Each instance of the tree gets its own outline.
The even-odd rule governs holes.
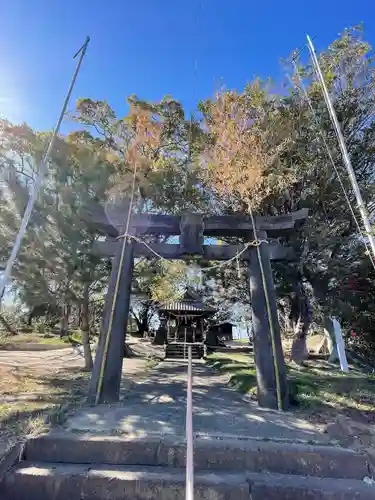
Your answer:
[[[287,152],[291,145],[293,129],[279,102],[270,99],[265,88],[258,80],[247,86],[243,93],[224,89],[212,99],[200,104],[210,139],[206,150],[207,168],[204,172],[207,178],[207,182],[216,195],[224,199],[234,211],[254,212],[271,193],[278,194],[283,192],[295,179],[294,165],[286,161]]]
[[[85,126],[86,130],[76,133],[83,141],[94,143],[109,154],[115,166],[115,170],[112,180],[113,185],[106,207],[109,218],[118,205],[122,205],[128,201],[134,176],[135,184],[133,211],[141,211],[171,213],[179,213],[185,210],[202,210],[207,202],[204,186],[199,175],[200,167],[197,163],[198,155],[204,144],[204,135],[197,121],[186,119],[181,104],[167,95],[160,103],[149,103],[132,96],[128,99],[129,111],[127,116],[119,119],[107,102],[82,99],[77,103],[76,121]],[[185,267],[183,263],[173,262],[169,263],[156,261],[152,263],[140,259],[135,265],[134,276],[135,289],[131,309],[141,335],[148,330],[158,304],[176,297],[180,292]],[[163,241],[159,238],[147,238],[148,243]]]
[[[136,188],[134,205],[138,211],[155,211],[167,213],[179,213],[185,210],[202,208],[207,201],[204,186],[199,176],[200,166],[196,161],[204,145],[204,135],[197,121],[186,119],[181,104],[169,96],[156,103],[149,103],[132,96],[128,98],[129,114],[119,119],[107,102],[82,99],[78,101],[75,120],[88,129],[77,133],[83,140],[93,143],[110,154],[115,166],[112,195],[115,203],[120,203],[128,199],[134,171],[136,167]]]
[[[254,81],[241,92],[223,89],[213,98],[200,103],[201,120],[187,119],[180,103],[169,96],[156,103],[143,101],[135,96],[129,98],[129,114],[119,118],[106,101],[78,100],[75,119],[83,129],[58,139],[43,190],[39,197],[14,272],[13,287],[20,299],[28,306],[31,320],[34,312],[60,318],[62,334],[66,329],[74,309],[80,313],[86,348],[95,310],[99,313],[103,301],[94,306],[104,290],[110,263],[90,255],[90,248],[97,237],[80,217],[80,209],[91,200],[104,204],[110,218],[112,204],[128,203],[135,174],[134,212],[180,213],[186,210],[219,214],[242,213],[268,215],[286,214],[307,206],[310,215],[306,225],[279,243],[294,247],[297,263],[277,263],[274,268],[280,316],[294,334],[292,359],[301,363],[307,355],[306,339],[312,323],[324,323],[324,316],[338,315],[347,333],[355,325],[361,332],[361,347],[368,350],[375,344],[373,332],[374,317],[369,301],[373,294],[372,266],[340,185],[339,176],[353,205],[354,198],[320,88],[309,65],[295,59],[288,90],[281,95],[271,90],[271,82]],[[346,31],[318,56],[345,136],[357,178],[370,213],[374,210],[373,166],[375,162],[374,82],[373,51],[363,39],[361,27],[354,27]],[[26,125],[15,126],[6,120],[0,120],[0,262],[7,260],[49,133],[36,132]],[[132,305],[140,331],[148,327],[156,303],[177,295],[187,278],[183,264],[139,261],[135,270],[136,298]],[[249,304],[246,272],[240,264],[243,279],[238,280],[236,265],[206,273],[205,291],[226,318],[235,303],[241,309]],[[354,275],[359,289],[366,288],[366,295],[348,283]],[[151,237],[148,242],[158,242],[162,239]],[[333,163],[327,154],[326,143],[330,150]],[[300,81],[305,82],[307,98]]]
[[[250,323],[251,313],[251,302],[247,263],[240,260],[236,263],[233,263],[206,271],[204,265],[202,273],[202,292],[205,298],[206,303],[216,309],[217,313],[212,318],[213,321],[218,322],[230,321],[235,322],[242,322],[246,320]],[[208,263],[214,265],[218,263]]]
[[[61,311],[61,333],[66,334],[72,304],[82,305],[84,330],[83,339],[86,367],[90,368],[92,363],[88,340],[88,319],[90,283],[100,281],[103,288],[103,277],[108,273],[108,269],[100,265],[100,260],[88,255],[90,248],[96,237],[80,216],[81,207],[95,194],[97,199],[103,198],[109,186],[108,179],[113,168],[105,153],[93,146],[89,146],[79,141],[74,137],[58,138],[50,163],[48,174],[32,215],[29,227],[13,271],[13,283],[19,297],[31,310],[42,306],[45,310],[53,308]],[[19,127],[2,120],[1,125],[1,135],[0,164],[3,181],[2,194],[3,209],[1,215],[1,226],[0,236],[3,253],[2,258],[6,259],[10,251],[28,197],[29,187],[34,180],[46,136],[33,131],[26,126]]]
[[[185,289],[186,275],[186,264],[182,261],[166,261],[156,260],[152,262],[140,259],[135,265],[133,279],[133,294],[131,312],[137,324],[139,336],[150,330],[150,322],[154,317],[160,305],[175,300],[183,295]]]
[[[303,231],[300,259],[294,279],[288,281],[293,284],[294,302],[298,302],[294,310],[297,316],[293,358],[300,363],[306,356],[305,340],[313,315],[331,314],[336,308],[338,292],[346,269],[351,268],[358,258],[362,261],[369,259],[364,254],[360,236],[345,198],[338,176],[346,189],[352,206],[356,207],[354,194],[344,167],[335,134],[325,105],[320,87],[313,76],[311,67],[296,62],[293,80],[294,85],[287,103],[299,127],[294,140],[292,153],[299,167],[297,182],[288,190],[289,210],[304,207],[309,207],[310,219]],[[372,114],[374,107],[372,54],[370,46],[362,40],[362,31],[360,27],[354,27],[344,32],[319,58],[339,118],[362,194],[370,207],[373,200],[374,128]],[[301,78],[305,78],[308,101],[301,87]],[[335,168],[328,155],[325,141],[331,153]]]
[[[297,264],[280,263],[275,266],[275,278],[279,299],[280,313],[294,329],[295,338],[291,358],[300,363],[307,356],[306,337],[313,320],[322,321],[323,316],[337,310],[337,298],[344,266],[349,269],[357,259],[361,261],[368,259],[363,252],[359,235],[338,179],[338,175],[328,156],[324,140],[328,145],[352,204],[354,196],[341,160],[341,156],[319,84],[315,80],[310,66],[296,62],[289,95],[270,94],[267,87],[259,82],[246,87],[243,92],[223,91],[216,98],[201,105],[211,140],[207,155],[209,177],[208,181],[214,193],[224,198],[228,209],[246,212],[250,208],[264,215],[276,215],[307,207],[311,214],[302,231],[288,237],[284,242],[294,248],[298,259]],[[373,87],[374,75],[372,49],[362,39],[361,29],[356,27],[346,31],[319,57],[348,146],[362,193],[370,208],[373,202],[374,125],[372,114],[375,105]],[[304,78],[314,113],[301,88],[300,78]]]
[[[214,197],[220,199],[215,205],[224,213],[242,213],[252,216],[262,211],[271,194],[275,197],[281,197],[287,188],[295,182],[296,176],[295,166],[290,156],[295,133],[288,111],[280,98],[271,98],[268,91],[268,85],[257,80],[247,86],[241,94],[236,91],[224,90],[218,93],[214,99],[201,103],[200,108],[204,115],[205,124],[210,138],[205,153],[207,167],[205,171],[207,183],[210,187]],[[215,277],[211,291],[217,302],[222,302],[226,311],[230,310],[227,303],[236,304],[241,314],[249,317],[250,294],[248,280],[237,276],[238,271],[226,266]],[[247,277],[247,268],[239,263],[242,277]]]

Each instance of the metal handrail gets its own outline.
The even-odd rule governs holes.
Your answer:
[[[186,420],[186,439],[187,443],[186,462],[186,500],[193,500],[194,496],[194,475],[193,452],[193,413],[192,390],[193,383],[192,370],[192,348],[190,344],[188,347],[188,360],[187,383],[187,397]]]

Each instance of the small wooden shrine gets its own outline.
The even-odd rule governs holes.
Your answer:
[[[180,300],[175,301],[162,305],[159,310],[159,316],[161,324],[165,330],[166,357],[179,358],[186,357],[187,350],[186,346],[191,345],[193,349],[194,357],[202,357],[204,353],[204,349],[205,333],[207,329],[207,319],[215,313],[215,309],[204,304],[200,296],[192,290],[188,289]]]

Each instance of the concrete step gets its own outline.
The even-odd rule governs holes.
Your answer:
[[[265,472],[337,478],[361,479],[365,476],[372,475],[365,455],[346,449],[331,446],[255,440],[219,439],[208,439],[196,438],[194,444],[194,462],[196,470]],[[25,448],[25,457],[27,461],[70,463],[159,466],[180,468],[185,467],[186,443],[182,440],[174,440],[170,438],[148,437],[143,439],[124,436],[85,435],[73,433],[53,433],[29,439]]]
[[[87,465],[77,464],[40,463],[22,462],[6,476],[4,487],[6,498],[10,500],[78,500],[86,499],[97,500],[185,500],[185,469],[169,469],[161,467],[122,466],[112,467],[108,465],[91,467]],[[198,473],[195,477],[194,500],[201,500],[211,498],[217,500],[228,500],[232,499],[241,500],[249,500],[249,486],[244,475],[232,474],[222,474]]]
[[[117,466],[95,466],[72,464],[22,462],[7,475],[3,489],[6,498],[10,500],[81,500],[85,498],[92,500],[183,500],[185,496],[185,469],[169,469],[161,467]],[[261,473],[216,474],[209,471],[202,471],[195,475],[194,499],[239,500],[373,500],[375,495],[375,487],[358,480],[320,478]]]
[[[249,495],[248,500],[369,500],[375,498],[375,486],[369,485],[360,480],[346,479],[337,479],[278,474],[260,473],[247,473],[246,476],[249,486]]]

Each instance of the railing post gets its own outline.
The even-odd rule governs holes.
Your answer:
[[[184,361],[186,358],[186,353],[187,337],[187,329],[185,325],[184,336]]]
[[[193,500],[194,496],[194,479],[193,456],[193,424],[192,401],[192,346],[188,346],[188,366],[187,389],[187,399],[186,422],[186,438],[187,442],[186,465],[186,500]]]

